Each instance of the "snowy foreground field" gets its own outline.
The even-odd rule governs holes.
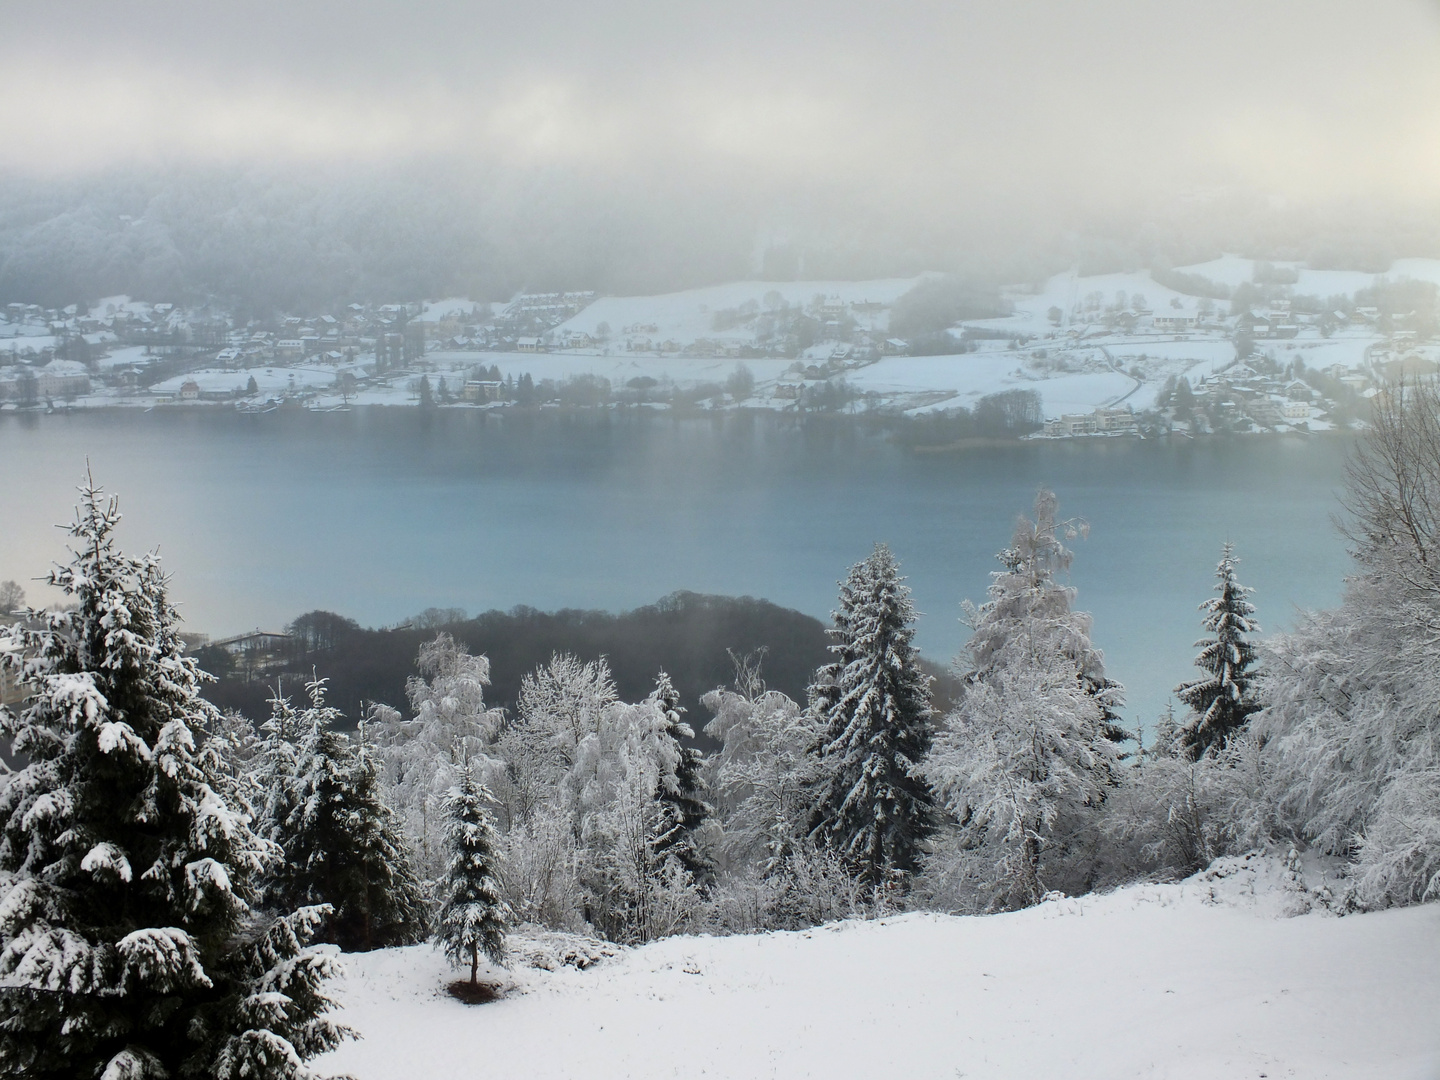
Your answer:
[[[1281,864],[1233,859],[1180,884],[1130,887],[1105,896],[1055,900],[1023,912],[979,918],[912,913],[871,922],[843,922],[801,932],[711,938],[677,937],[629,950],[589,968],[549,972],[516,965],[505,1000],[469,1007],[446,997],[441,986],[458,975],[428,945],[346,957],[342,1018],[365,1035],[317,1064],[367,1080],[469,1078],[849,1077],[948,1080],[959,1078],[1372,1078],[1434,1080],[1440,1071],[1440,904],[1339,918],[1316,908],[1307,893],[1285,885]]]

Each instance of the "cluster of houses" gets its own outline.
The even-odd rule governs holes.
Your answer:
[[[1263,374],[1242,363],[1200,381],[1192,391],[1197,406],[1236,426],[1244,427],[1247,421],[1260,428],[1303,425],[1334,406],[1311,383],[1299,378]],[[1370,377],[1339,365],[1335,365],[1323,372],[1355,395],[1364,395],[1373,392]]]
[[[1043,429],[1043,434],[1050,437],[1070,437],[1088,435],[1117,435],[1134,433],[1137,429],[1137,419],[1131,408],[1099,408],[1090,413],[1064,414],[1057,418],[1047,420]]]

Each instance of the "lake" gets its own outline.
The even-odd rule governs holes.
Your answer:
[[[1265,630],[1290,626],[1296,609],[1335,604],[1349,565],[1333,521],[1348,443],[1322,437],[1150,441],[1099,439],[1004,444],[931,455],[910,454],[848,422],[801,426],[787,418],[736,414],[685,418],[647,412],[513,415],[375,407],[346,413],[104,410],[51,415],[0,414],[0,579],[16,578],[39,600],[46,589],[28,582],[64,555],[56,523],[68,521],[88,461],[98,483],[121,497],[125,549],[159,548],[189,628],[219,636],[259,627],[275,629],[302,611],[326,607],[372,625],[397,622],[427,607],[632,609],[678,589],[760,597],[826,618],[846,568],[883,539],[900,558],[921,612],[917,643],[932,659],[952,659],[966,638],[961,601],[982,601],[995,558],[1041,484],[1059,493],[1062,515],[1086,518],[1091,535],[1074,543],[1077,606],[1092,613],[1110,673],[1129,687],[1129,718],[1151,723],[1176,683],[1192,676],[1199,615],[1224,540],[1233,540]]]

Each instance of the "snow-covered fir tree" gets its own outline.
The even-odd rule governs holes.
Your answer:
[[[1255,606],[1246,598],[1254,591],[1237,582],[1233,546],[1227,541],[1216,571],[1216,595],[1203,602],[1200,609],[1205,613],[1204,626],[1211,636],[1196,642],[1201,651],[1194,664],[1206,673],[1205,677],[1179,685],[1174,693],[1192,712],[1182,727],[1181,738],[1194,759],[1223,747],[1231,735],[1243,727],[1260,706],[1253,695],[1255,648],[1246,636],[1261,631],[1253,617]]]
[[[289,808],[284,819],[271,824],[272,835],[284,851],[284,861],[266,889],[284,904],[328,904],[333,910],[323,933],[346,950],[359,951],[417,942],[428,934],[424,892],[392,814],[381,800],[375,758],[333,728],[341,714],[325,704],[323,680],[307,683],[308,705],[296,718],[304,735],[296,751],[292,789],[282,803]]]
[[[303,1080],[316,1076],[305,1062],[338,1044],[348,1033],[325,1016],[333,1006],[323,989],[336,970],[333,956],[308,944],[318,911],[306,909],[275,919],[255,909],[257,880],[278,855],[226,796],[225,767],[214,747],[197,746],[197,734],[221,719],[199,693],[203,675],[183,650],[157,558],[127,558],[114,546],[119,507],[92,485],[85,487],[71,535],[73,560],[49,577],[76,605],[59,613],[34,611],[0,633],[0,662],[32,692],[15,713],[0,709],[0,724],[26,763],[0,789],[0,1071],[9,1076],[56,1078],[246,1077]]]
[[[683,721],[679,695],[667,673],[662,670],[658,675],[656,687],[647,700],[664,717],[660,736],[670,742],[667,757],[675,759],[674,767],[663,772],[657,785],[656,797],[661,804],[662,815],[654,845],[656,857],[662,860],[672,855],[698,882],[707,882],[713,877],[714,867],[709,857],[700,850],[697,833],[710,814],[711,809],[704,799],[706,787],[703,776],[704,756],[700,750],[683,742],[694,738],[694,731]]]
[[[817,672],[812,701],[824,729],[815,747],[820,775],[810,821],[810,833],[817,843],[851,859],[861,880],[877,888],[893,881],[895,872],[912,873],[935,826],[934,800],[928,782],[916,771],[931,747],[933,727],[928,678],[921,670],[913,643],[915,610],[891,549],[880,543],[871,555],[853,567],[842,584],[829,647],[836,660]]]
[[[1004,569],[995,573],[985,605],[967,608],[973,632],[960,664],[966,676],[963,696],[938,737],[924,771],[960,828],[957,840],[940,858],[960,865],[937,868],[968,880],[966,886],[984,907],[1013,907],[1036,903],[1061,874],[1069,837],[1080,835],[1085,815],[1098,809],[1115,780],[1114,708],[1120,704],[1121,689],[1105,676],[1102,654],[1090,642],[1091,617],[1072,609],[1074,590],[1055,580],[1072,558],[1062,539],[1080,528],[1057,520],[1058,501],[1046,490],[1037,494],[1034,523],[1021,517],[1010,547],[998,554]]]
[[[488,791],[477,783],[468,762],[462,766],[457,786],[451,791],[447,807],[450,860],[444,884],[444,904],[440,912],[437,939],[451,962],[469,965],[471,986],[476,985],[479,959],[482,953],[498,965],[505,962],[505,934],[511,914],[503,899],[497,873],[497,839],[487,806],[493,800]]]

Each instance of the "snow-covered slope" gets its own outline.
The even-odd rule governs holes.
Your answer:
[[[700,338],[718,339],[749,339],[749,332],[716,330],[714,323],[716,314],[753,302],[756,311],[768,310],[777,296],[790,306],[804,307],[818,296],[845,304],[870,302],[888,307],[917,283],[920,278],[861,281],[737,282],[654,296],[600,298],[556,329],[561,334],[572,331],[596,334],[602,322],[608,324],[613,335],[645,337],[658,341],[670,338],[686,345]],[[887,316],[882,314],[874,321],[874,328],[884,331]]]
[[[343,1018],[366,1036],[318,1063],[365,1080],[482,1077],[903,1078],[1175,1078],[1435,1078],[1440,1064],[1440,905],[1339,918],[1319,910],[1286,918],[1311,902],[1284,885],[1280,866],[1260,860],[1237,860],[1178,885],[1130,887],[1106,896],[1052,901],[1026,912],[979,918],[914,913],[876,921],[839,923],[803,932],[717,938],[673,938],[622,953],[584,971],[516,969],[516,988],[505,1000],[473,1008],[447,998],[440,987],[455,975],[429,946],[347,957]]]

